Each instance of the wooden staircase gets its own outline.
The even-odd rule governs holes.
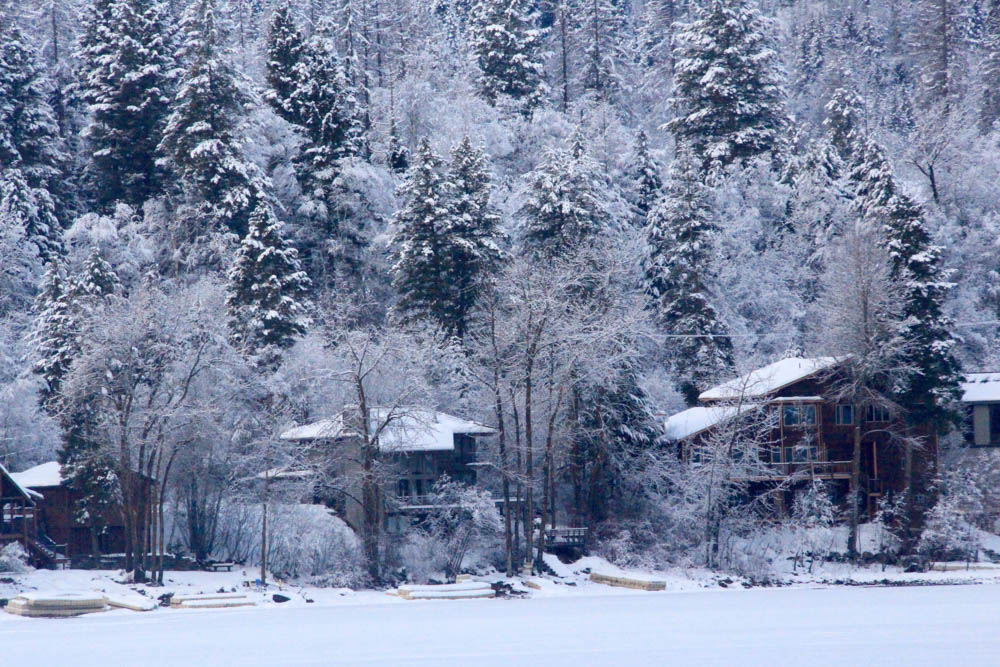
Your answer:
[[[66,545],[58,545],[46,536],[41,535],[36,538],[28,536],[25,541],[29,549],[29,553],[39,566],[54,569],[63,569],[69,565],[70,559],[58,551]]]

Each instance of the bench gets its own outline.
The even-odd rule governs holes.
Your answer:
[[[217,572],[224,570],[228,572],[231,572],[235,564],[231,562],[210,562],[203,565],[203,570]]]

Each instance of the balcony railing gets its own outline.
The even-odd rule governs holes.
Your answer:
[[[782,462],[765,464],[764,469],[751,476],[755,481],[786,480],[822,479],[828,480],[839,479],[850,479],[852,461],[805,461],[803,462]]]

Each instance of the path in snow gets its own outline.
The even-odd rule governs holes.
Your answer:
[[[962,665],[1000,665],[1000,587],[987,585],[900,588],[781,589],[611,596],[585,596],[503,601],[426,602],[209,611],[135,613],[122,611],[65,620],[5,618],[0,621],[0,654],[5,665],[317,665],[340,664],[443,665],[717,665]]]

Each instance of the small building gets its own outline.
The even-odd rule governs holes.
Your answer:
[[[11,475],[19,485],[37,496],[36,507],[36,519],[38,535],[43,536],[50,543],[50,547],[67,557],[76,557],[125,552],[125,536],[124,523],[119,512],[111,509],[103,513],[92,524],[77,521],[77,506],[82,497],[81,493],[66,484],[61,465],[54,460]],[[98,551],[94,555],[95,545]]]
[[[37,534],[36,511],[36,501],[41,499],[41,495],[24,487],[0,463],[0,550],[13,542],[19,542],[30,555],[38,550],[35,546]]]
[[[869,513],[875,513],[879,499],[888,492],[899,493],[905,488],[905,453],[894,434],[903,432],[901,420],[884,408],[872,405],[863,407],[863,414],[854,414],[855,406],[837,401],[834,390],[838,377],[838,360],[832,357],[810,358],[786,358],[709,389],[698,396],[701,404],[668,417],[665,422],[665,436],[677,443],[689,462],[696,455],[700,443],[705,441],[713,431],[752,412],[767,415],[763,449],[759,454],[762,465],[751,480],[759,493],[781,485],[787,489],[811,480],[827,481],[835,497],[845,498],[849,488],[853,460],[855,427],[861,424],[860,486],[866,498]],[[922,437],[923,447],[914,457],[915,470],[937,467],[937,436],[930,432],[910,433]],[[785,502],[784,494],[779,494],[779,505]]]
[[[974,447],[1000,447],[1000,373],[971,373],[966,376],[966,380],[962,385],[962,400],[966,413],[966,427],[965,432],[967,444]]]
[[[385,425],[378,438],[379,461],[391,469],[392,486],[383,490],[385,516],[390,531],[409,521],[409,517],[429,509],[432,502],[430,495],[436,482],[444,475],[455,481],[471,485],[477,483],[477,438],[494,435],[497,429],[442,412],[424,409],[405,409],[392,416],[379,407],[370,410],[372,429]],[[337,462],[331,475],[344,479],[349,487],[330,497],[315,499],[331,505],[352,528],[359,531],[362,521],[362,509],[359,501],[358,456],[361,440],[356,431],[345,425],[344,414],[293,428],[281,434],[281,440],[299,442],[320,455],[333,454],[330,458]]]

